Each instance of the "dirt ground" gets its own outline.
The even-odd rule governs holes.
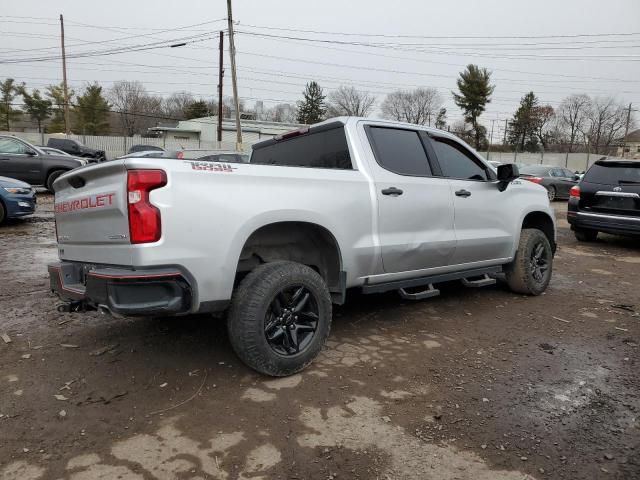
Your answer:
[[[417,303],[403,301],[395,294],[372,296],[351,294],[346,305],[336,309],[330,342],[320,358],[304,373],[275,381],[251,372],[234,357],[222,323],[205,316],[158,320],[120,320],[97,314],[63,314],[56,311],[57,300],[49,293],[46,263],[55,259],[55,238],[51,197],[43,193],[37,216],[0,228],[0,331],[10,343],[0,340],[0,478],[5,479],[429,479],[640,479],[640,241],[604,235],[596,244],[578,244],[564,222],[565,202],[555,202],[559,220],[559,246],[552,283],[546,294],[535,298],[513,295],[502,285],[471,290],[456,284],[445,285],[440,297]]]

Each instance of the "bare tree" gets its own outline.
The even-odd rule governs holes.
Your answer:
[[[366,117],[371,111],[375,102],[375,97],[366,92],[359,91],[355,87],[342,85],[335,90],[329,93],[328,98],[328,109],[327,114],[329,117],[342,116],[342,115],[351,116]]]
[[[623,135],[626,124],[626,111],[624,106],[615,101],[614,97],[602,97],[596,98],[591,101],[587,120],[582,131],[585,138],[597,153],[608,153],[615,140]]]
[[[564,134],[568,142],[568,152],[572,152],[575,144],[576,144],[580,133],[583,129],[589,112],[591,100],[587,94],[573,94],[563,100],[557,110],[557,115],[558,127]]]
[[[439,110],[443,104],[442,98],[435,88],[418,88],[412,91],[400,90],[388,94],[381,106],[383,117],[400,121],[422,125],[427,124],[431,125],[431,121],[435,122]]]
[[[163,100],[162,107],[164,115],[173,119],[180,120],[185,119],[185,113],[188,107],[195,102],[195,99],[191,93],[185,92],[175,92]]]
[[[138,81],[124,81],[115,82],[109,91],[109,99],[115,110],[117,110],[125,134],[129,136],[145,131],[148,127],[156,124],[163,117],[162,100],[160,97],[155,97],[148,94],[143,84]]]
[[[535,133],[542,145],[542,148],[546,150],[553,137],[552,135],[553,121],[555,113],[553,108],[549,105],[540,106],[534,107],[534,123],[533,128]]]

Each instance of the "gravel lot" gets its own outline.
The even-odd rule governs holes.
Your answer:
[[[5,479],[352,479],[635,479],[640,478],[640,346],[640,241],[604,235],[596,244],[577,244],[564,219],[566,204],[555,202],[559,220],[559,245],[552,284],[544,296],[529,298],[510,294],[502,284],[477,290],[446,284],[441,297],[417,303],[401,301],[396,294],[374,296],[350,295],[346,306],[337,309],[329,345],[312,367],[297,376],[272,381],[243,367],[232,352],[222,323],[205,316],[156,320],[119,320],[97,314],[58,314],[55,299],[48,291],[46,263],[55,259],[55,237],[51,195],[41,194],[38,216],[0,228],[0,332],[10,343],[0,340],[0,478]]]

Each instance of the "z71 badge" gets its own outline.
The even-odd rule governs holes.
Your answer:
[[[193,170],[231,173],[238,168],[227,163],[218,163],[203,161],[186,161],[184,162],[190,164]]]

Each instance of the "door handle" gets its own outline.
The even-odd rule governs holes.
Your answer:
[[[471,196],[471,192],[467,191],[469,190],[462,189],[455,192],[455,195],[461,197],[467,197]]]
[[[403,194],[403,190],[399,189],[395,187],[392,187],[381,190],[381,193],[384,195],[398,196]]]

